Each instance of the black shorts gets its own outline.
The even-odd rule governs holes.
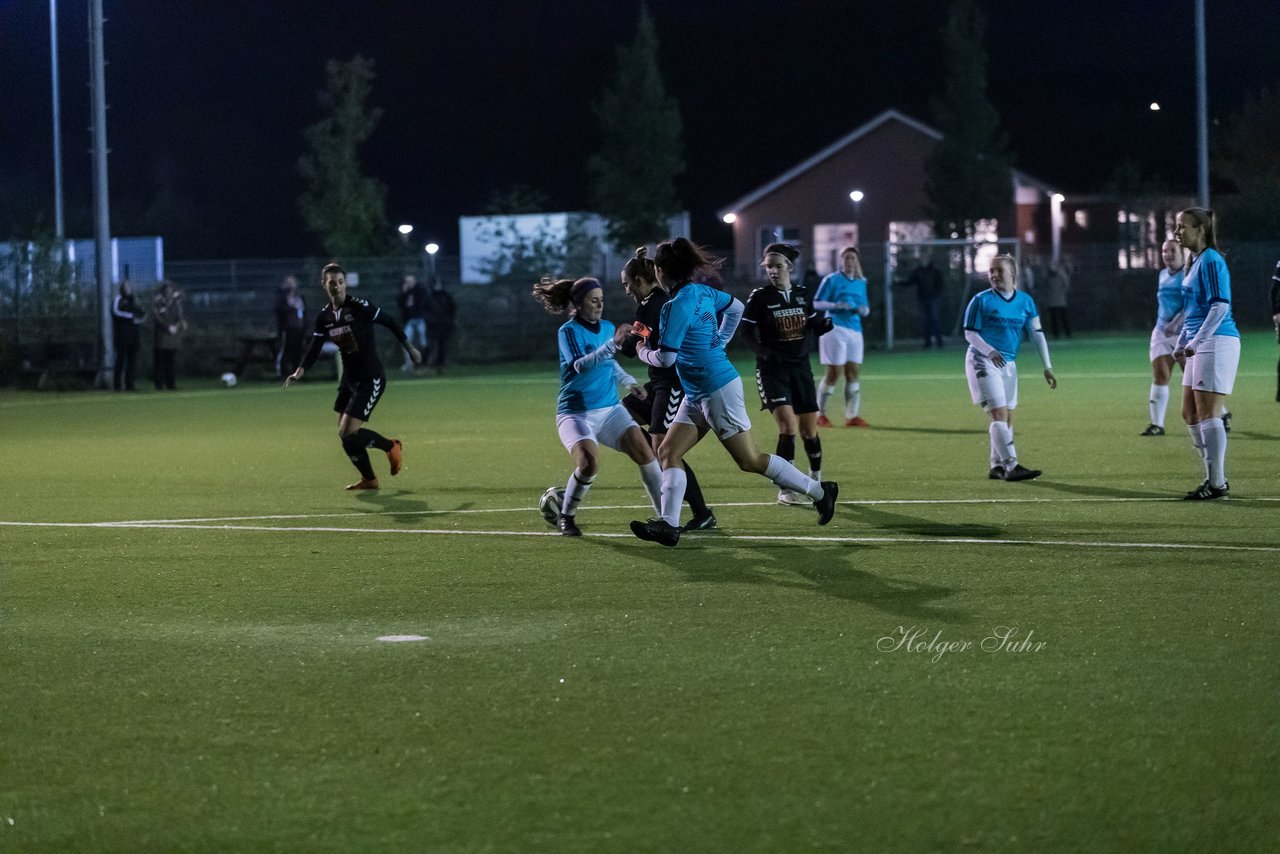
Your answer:
[[[633,394],[623,396],[623,403],[634,419],[652,435],[665,435],[676,415],[685,397],[683,390],[678,383],[656,382],[650,381],[645,383],[647,399],[642,401]]]
[[[797,415],[817,412],[818,408],[813,374],[809,362],[773,364],[757,362],[756,381],[762,408],[771,411],[780,406],[790,406]]]
[[[336,413],[345,414],[363,421],[369,421],[374,408],[385,390],[386,384],[385,376],[357,379],[347,382],[344,375],[344,380],[339,386],[333,409]]]

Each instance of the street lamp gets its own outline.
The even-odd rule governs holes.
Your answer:
[[[726,224],[731,225],[736,222],[737,218],[736,213],[731,212],[723,215],[722,220]]]
[[[860,205],[864,197],[863,191],[855,189],[849,193],[849,197],[853,203],[854,207],[855,245],[860,243],[860,230],[859,223]]]
[[[415,228],[410,224],[400,224],[397,229],[403,241],[407,244],[409,236]]]
[[[427,254],[429,258],[430,268],[431,275],[433,279],[433,285],[436,272],[436,255],[441,247],[436,242],[431,242],[424,245],[424,250]]]

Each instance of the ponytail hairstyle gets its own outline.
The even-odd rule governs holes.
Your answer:
[[[656,263],[647,257],[647,247],[641,246],[635,250],[634,256],[625,263],[622,272],[630,280],[641,280],[657,285]]]
[[[1218,249],[1216,237],[1216,214],[1212,209],[1193,207],[1182,211],[1178,214],[1186,220],[1190,220],[1203,229],[1205,248]],[[1188,266],[1190,260],[1188,256]]]
[[[549,277],[543,277],[532,289],[532,296],[541,303],[546,311],[552,314],[561,314],[571,306],[574,312],[580,309],[586,294],[595,289],[602,289],[600,282],[596,278],[585,277],[577,280],[565,279],[553,280]]]
[[[326,275],[332,272],[342,274],[345,279],[346,272],[344,268],[337,262],[332,261],[326,264],[325,264],[321,271],[321,280],[323,281]]]
[[[800,251],[793,245],[785,243],[772,243],[764,248],[762,255],[762,259],[770,254],[776,254],[782,256],[788,263],[789,269],[794,270],[796,261],[800,255]]]
[[[1003,253],[992,256],[991,263],[993,265],[1003,263],[1007,263],[1012,270],[1012,282],[1014,289],[1017,289],[1019,282],[1019,266],[1017,261],[1012,254]]]
[[[711,274],[720,267],[723,262],[720,258],[710,255],[706,250],[691,243],[687,238],[678,237],[658,245],[654,261],[655,265],[674,286],[691,281],[697,274]]]
[[[866,277],[861,264],[860,253],[858,249],[854,246],[850,245],[842,249],[840,253],[841,265],[843,265],[843,259],[846,254],[852,254],[854,261],[854,279],[865,279]]]

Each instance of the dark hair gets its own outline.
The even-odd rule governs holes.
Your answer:
[[[575,280],[565,279],[553,280],[549,277],[544,277],[532,287],[532,296],[540,302],[549,313],[558,314],[564,312],[571,304],[577,311],[581,306],[583,297],[592,290],[603,288],[596,278],[586,277]]]
[[[321,279],[331,272],[341,273],[345,279],[346,271],[338,262],[330,262],[325,264],[321,271]]]
[[[763,250],[762,257],[771,254],[777,254],[782,255],[793,267],[801,252],[795,246],[785,243],[771,243]]]
[[[642,246],[637,248],[633,257],[627,261],[622,270],[623,275],[632,280],[641,279],[647,282],[656,283],[657,279],[655,262],[647,257],[647,247]]]
[[[1216,214],[1212,209],[1193,207],[1181,211],[1178,215],[1192,220],[1204,230],[1204,239],[1206,248],[1218,249],[1216,235]]]
[[[681,284],[691,280],[699,273],[709,273],[719,268],[723,262],[720,258],[710,255],[706,250],[691,243],[687,238],[677,237],[670,241],[659,244],[655,256],[655,265],[674,284]]]

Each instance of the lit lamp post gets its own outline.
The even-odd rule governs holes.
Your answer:
[[[411,224],[400,224],[397,229],[401,237],[402,241],[406,244],[408,243],[408,239],[414,228]]]
[[[848,194],[854,206],[855,244],[860,244],[860,228],[859,223],[860,205],[864,197],[863,191],[859,190],[853,190]]]
[[[424,250],[428,256],[431,276],[433,286],[436,273],[436,256],[440,248],[438,244],[434,242],[430,242],[424,246]]]

